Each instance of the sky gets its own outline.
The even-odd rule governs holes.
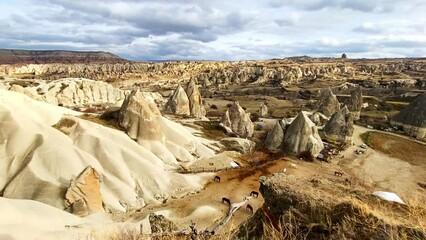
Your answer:
[[[426,0],[420,0],[178,0],[31,0],[0,0],[0,48],[14,49],[107,51],[132,60],[249,60],[279,58],[307,55],[314,57],[340,57],[343,52],[350,58],[415,57],[426,57]]]

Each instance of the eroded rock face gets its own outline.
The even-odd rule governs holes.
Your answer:
[[[186,93],[189,100],[190,115],[195,117],[197,118],[201,118],[205,117],[206,113],[206,111],[204,107],[202,98],[200,93],[198,87],[193,80],[190,80],[187,85],[186,88]]]
[[[268,116],[268,108],[266,104],[267,103],[261,103],[259,111],[261,117],[265,117]]]
[[[246,139],[239,138],[235,138],[229,137],[231,138],[224,138],[220,140],[220,143],[224,145],[227,149],[228,150],[237,151],[244,154],[253,152],[255,148],[256,144],[256,143],[250,140]]]
[[[93,213],[100,212],[104,211],[102,202],[102,198],[100,190],[101,177],[96,170],[92,166],[88,166],[75,178],[77,179],[72,180],[68,189],[65,195],[65,207],[71,207],[73,214],[80,216],[86,216]]]
[[[302,155],[309,154],[314,157],[316,157],[324,147],[323,143],[318,133],[317,127],[315,125],[309,118],[306,112],[302,111],[298,115],[289,126],[285,132],[284,141],[284,151],[290,154],[298,157]]]
[[[67,78],[49,82],[38,80],[34,81],[34,86],[29,86],[24,88],[18,85],[12,85],[10,90],[22,93],[36,100],[66,107],[80,106],[92,104],[99,104],[114,103],[120,100],[124,99],[126,92],[122,90],[118,89],[107,83],[88,79]]]
[[[318,111],[324,114],[325,116],[330,117],[336,112],[340,109],[340,104],[337,98],[333,93],[331,89],[329,88],[321,93],[318,101],[317,106]]]
[[[222,120],[223,125],[230,128],[234,133],[238,134],[238,136],[245,138],[250,137],[253,135],[254,129],[254,125],[250,118],[250,114],[245,112],[243,108],[241,107],[237,101],[232,104],[232,105],[226,112]]]
[[[358,88],[351,92],[351,96],[346,105],[347,105],[349,110],[353,116],[354,121],[355,120],[359,120],[360,118],[360,114],[362,107],[363,100],[362,99],[362,87],[359,86]]]
[[[139,142],[139,143],[144,140],[156,140],[162,142],[164,141],[164,135],[159,122],[156,116],[161,114],[155,103],[146,100],[143,95],[139,90],[133,90],[126,98],[120,110],[119,115],[119,122],[120,126],[124,128],[127,134],[133,139]]]
[[[352,137],[354,128],[353,125],[353,117],[346,106],[341,109],[333,115],[324,127],[323,132],[324,132],[324,136],[328,141],[343,144],[347,143],[348,144],[352,143]]]
[[[190,115],[190,108],[189,99],[186,93],[183,88],[179,85],[178,85],[174,92],[169,99],[169,100],[166,106],[166,111],[168,111],[174,114],[181,115]]]
[[[275,125],[270,132],[268,132],[265,142],[265,145],[268,150],[274,153],[275,153],[279,152],[283,150],[283,144],[285,128],[286,125],[284,121],[280,120]]]
[[[421,140],[426,140],[426,92],[418,96],[407,106],[400,111],[391,121],[392,125],[402,126],[403,130],[408,134],[417,138]]]

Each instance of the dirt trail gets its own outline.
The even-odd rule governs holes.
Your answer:
[[[269,176],[276,172],[281,172],[287,168],[287,173],[305,177],[320,177],[320,175],[332,176],[334,172],[330,165],[319,162],[307,162],[282,158],[261,166],[237,169],[221,172],[216,175],[221,177],[221,183],[214,182],[212,178],[200,192],[180,199],[170,199],[165,204],[148,206],[140,212],[136,212],[130,215],[130,218],[137,221],[142,219],[152,212],[165,215],[169,219],[176,223],[180,229],[187,227],[191,224],[192,219],[197,225],[197,229],[202,230],[208,228],[210,229],[228,214],[229,207],[221,202],[222,197],[230,198],[231,203],[240,202],[253,191],[258,191],[260,186],[259,179],[260,176]],[[236,212],[225,228],[235,226],[249,217],[252,214],[243,207]],[[259,198],[252,198],[248,203],[252,206],[255,211],[263,205],[264,201],[260,193]],[[291,163],[297,164],[297,169],[289,167]]]
[[[371,186],[373,190],[379,190],[392,191],[404,195],[412,195],[414,192],[423,191],[416,183],[426,180],[426,164],[420,164],[413,165],[411,160],[416,160],[414,159],[400,159],[389,155],[371,148],[366,149],[364,155],[355,155],[354,152],[357,149],[361,149],[359,146],[364,143],[360,136],[361,134],[372,130],[359,126],[355,126],[354,131],[354,145],[344,151],[345,159],[338,164],[361,182],[367,186]],[[394,148],[399,148],[398,143],[395,143],[395,137],[399,137],[399,141],[411,141],[411,144],[418,144],[410,139],[402,137],[393,133],[389,139],[383,139],[379,144],[385,149],[390,146]],[[408,149],[402,149],[409,158],[411,158]]]

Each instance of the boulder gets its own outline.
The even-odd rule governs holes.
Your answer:
[[[100,191],[101,177],[95,169],[91,166],[87,166],[76,178],[72,180],[68,189],[65,195],[65,207],[71,207],[72,213],[79,216],[86,216],[93,213],[100,212],[104,212],[102,197]]]
[[[265,142],[265,145],[268,150],[274,153],[275,153],[279,152],[283,150],[283,144],[285,128],[286,125],[284,121],[280,120],[275,125],[270,132],[268,132]]]
[[[166,111],[179,115],[190,115],[190,110],[189,99],[186,93],[183,88],[182,88],[179,84],[173,93],[170,97],[167,104],[166,105]]]
[[[266,104],[265,103],[261,103],[259,111],[261,117],[267,117],[268,115],[268,108]]]
[[[206,113],[206,111],[203,104],[202,98],[197,85],[195,84],[194,80],[190,80],[187,85],[186,88],[186,93],[189,100],[189,107],[191,116],[193,116],[197,118],[201,118],[205,117]]]
[[[237,151],[244,154],[253,152],[255,148],[256,143],[250,140],[246,139],[231,137],[227,138],[225,138],[220,140],[220,143],[224,145],[227,149],[227,150],[236,151]]]
[[[133,90],[126,98],[121,107],[119,114],[119,124],[126,132],[130,137],[140,143],[144,140],[154,140],[162,142],[164,141],[164,135],[159,122],[156,116],[161,114],[155,103],[148,101],[143,97],[142,93],[138,90]]]
[[[289,154],[297,157],[308,154],[314,157],[318,156],[318,155],[324,147],[323,143],[318,133],[317,127],[315,125],[308,117],[306,112],[301,111],[298,115],[289,126],[286,131],[284,137],[284,151]]]
[[[330,88],[326,90],[321,92],[320,95],[319,99],[317,103],[317,107],[318,111],[324,114],[325,116],[330,117],[336,112],[340,109],[340,104],[337,98],[333,93],[331,89]]]
[[[362,97],[362,87],[360,86],[359,85],[356,89],[351,92],[351,96],[349,100],[347,101],[346,105],[347,105],[349,110],[353,116],[354,121],[355,120],[359,120],[360,118],[360,114],[362,107],[363,102]]]
[[[224,126],[228,127],[235,133],[239,136],[245,138],[250,137],[253,135],[254,129],[254,125],[250,118],[250,114],[245,112],[243,108],[241,107],[237,101],[235,101],[232,105],[225,113],[225,114],[222,119],[222,122]]]
[[[342,144],[352,144],[352,137],[354,129],[353,122],[353,117],[346,106],[341,109],[333,115],[324,127],[323,131],[325,139],[331,142],[336,142]]]

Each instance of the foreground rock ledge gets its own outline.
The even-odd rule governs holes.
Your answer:
[[[282,173],[278,173],[268,178],[260,177],[260,191],[265,201],[264,205],[256,211],[254,215],[241,225],[234,235],[234,239],[291,239],[422,239],[426,239],[426,234],[417,226],[418,222],[409,208],[405,208],[395,204],[383,201],[360,189],[353,191],[345,185],[328,179],[308,179]],[[396,210],[401,214],[393,214]],[[392,214],[388,215],[391,210]]]

